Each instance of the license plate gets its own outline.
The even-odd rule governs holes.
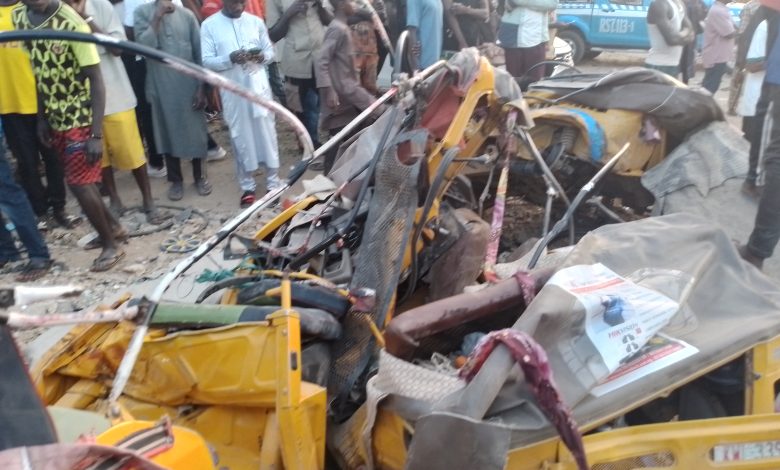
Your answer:
[[[780,441],[775,440],[773,441],[767,441],[729,444],[717,445],[712,448],[712,460],[716,463],[742,461],[748,461],[780,458]]]

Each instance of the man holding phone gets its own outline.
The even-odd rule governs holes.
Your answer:
[[[201,38],[204,66],[218,72],[269,100],[273,99],[265,65],[273,60],[274,50],[263,20],[244,11],[247,0],[223,0],[223,9],[203,22]],[[278,176],[279,159],[275,120],[273,113],[232,93],[220,90],[224,117],[229,128],[236,161],[237,176],[242,194],[240,200],[241,207],[247,207],[256,201],[256,185],[253,174],[260,166],[264,167],[266,178],[266,190],[272,190],[282,184]]]

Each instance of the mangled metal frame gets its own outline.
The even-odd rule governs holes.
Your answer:
[[[412,78],[395,84],[392,89],[378,99],[325,144],[315,150],[311,138],[302,123],[286,108],[272,100],[268,100],[213,71],[153,48],[105,35],[63,31],[45,30],[41,31],[18,31],[0,32],[0,43],[15,41],[46,40],[59,40],[85,42],[118,49],[143,56],[210,85],[227,90],[269,110],[290,125],[303,148],[303,159],[292,170],[284,185],[269,192],[220,228],[217,232],[204,242],[188,257],[176,263],[162,279],[148,299],[142,303],[137,316],[137,326],[122,362],[117,371],[109,398],[111,415],[119,416],[121,412],[116,404],[128,381],[158,303],[167,289],[176,278],[185,272],[250,218],[254,213],[271,205],[304,174],[310,163],[327,152],[384,103],[393,98],[400,91],[408,90],[418,81],[442,67],[445,62],[439,62]],[[399,48],[406,44],[402,38],[399,42]]]

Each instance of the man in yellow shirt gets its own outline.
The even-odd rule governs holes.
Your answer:
[[[36,135],[36,121],[37,105],[35,83],[29,57],[24,50],[21,43],[0,43],[0,118],[8,144],[17,161],[19,177],[36,215],[40,218],[44,217],[51,207],[56,222],[67,228],[74,226],[79,219],[68,216],[64,209],[66,200],[62,166],[55,152],[40,145]],[[0,31],[13,30],[12,11],[22,6],[20,0],[0,0]],[[47,180],[46,188],[42,183],[37,169],[42,158]]]

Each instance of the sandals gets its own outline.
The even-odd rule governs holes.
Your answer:
[[[171,213],[167,212],[163,212],[155,208],[144,210],[144,212],[148,223],[154,225],[161,225],[173,217]]]
[[[240,208],[246,208],[252,205],[256,200],[256,195],[254,191],[245,191],[242,195],[240,199]]]
[[[85,244],[83,248],[88,251],[98,249],[103,248],[102,239],[98,236],[97,236]],[[115,233],[114,237],[116,242],[123,243],[127,242],[129,238],[128,232],[123,229],[120,233]]]
[[[104,272],[109,270],[118,264],[125,256],[125,252],[119,250],[115,255],[108,257],[104,257],[100,256],[94,260],[90,269],[91,272]]]
[[[36,259],[34,260],[30,260],[24,267],[21,274],[14,279],[18,282],[33,282],[45,276],[49,272],[54,262],[50,259]]]

